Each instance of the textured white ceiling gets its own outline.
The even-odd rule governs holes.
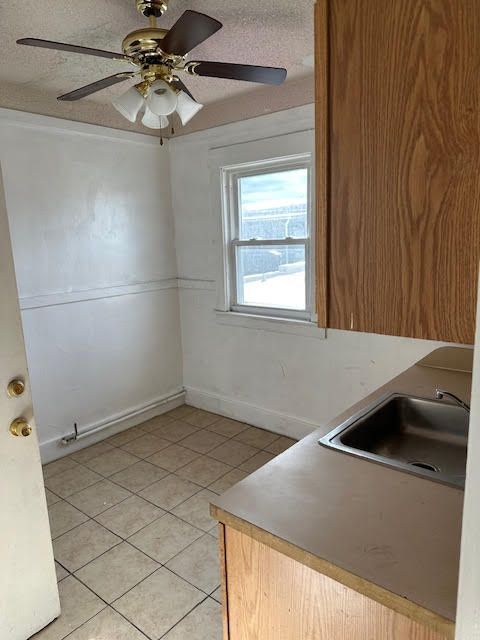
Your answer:
[[[16,45],[15,41],[22,37],[35,37],[121,52],[121,41],[128,32],[148,25],[148,21],[136,12],[134,0],[82,0],[76,3],[69,0],[0,0],[0,36],[2,43],[2,64],[0,68],[0,106],[125,129],[135,129],[152,133],[138,125],[131,125],[110,106],[112,97],[126,90],[128,84],[121,84],[74,103],[57,102],[56,96],[114,73],[131,67],[120,62],[93,57]],[[159,26],[169,28],[187,8],[210,14],[223,23],[224,28],[192,52],[189,58],[287,67],[288,79],[284,86],[268,88],[269,92],[258,93],[259,86],[250,83],[185,76],[185,81],[197,100],[208,105],[202,114],[202,128],[244,117],[306,103],[312,100],[313,72],[301,62],[313,51],[313,0],[245,0],[241,2],[233,0],[170,0],[170,10],[159,20]],[[237,96],[242,105],[241,114],[234,115]],[[251,112],[248,107],[247,92],[251,92]],[[258,99],[261,94],[263,102],[259,108]],[[217,108],[221,102],[225,109]]]

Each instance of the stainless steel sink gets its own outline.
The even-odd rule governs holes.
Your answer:
[[[423,399],[405,395],[393,394],[358,414],[354,415],[319,441],[321,445],[410,473],[426,477],[432,480],[458,487],[464,487],[467,450],[469,416],[466,410],[457,405],[435,400]]]

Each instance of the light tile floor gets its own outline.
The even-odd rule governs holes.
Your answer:
[[[222,640],[221,626],[217,526],[208,513],[210,501],[294,444],[293,440],[214,414],[184,405],[172,411],[45,466],[44,476],[62,609],[60,618],[34,636],[35,640],[197,640]]]

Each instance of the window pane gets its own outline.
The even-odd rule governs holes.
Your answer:
[[[306,168],[282,171],[242,177],[238,179],[239,199],[239,227],[240,239],[282,239],[286,237],[303,238],[308,236],[307,221],[308,193],[308,172]]]
[[[262,307],[269,307],[300,310],[306,310],[305,265],[305,245],[272,245],[260,247],[246,246],[237,247],[237,304]]]

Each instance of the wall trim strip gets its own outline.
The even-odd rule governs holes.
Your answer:
[[[200,290],[215,291],[216,287],[216,280],[210,280],[187,278],[178,278],[178,289],[195,289]]]
[[[246,402],[241,401],[236,398],[213,393],[197,388],[185,386],[186,394],[186,404],[215,413],[292,438],[299,439],[304,437],[319,427],[320,425],[283,413],[275,411]]]
[[[176,278],[166,278],[148,282],[132,284],[123,284],[110,287],[76,291],[52,293],[38,296],[24,296],[20,297],[20,307],[22,311],[27,310],[71,304],[93,300],[130,295],[136,295],[156,291],[172,289],[176,289],[178,285]]]
[[[179,289],[193,289],[210,291],[215,290],[216,283],[212,280],[206,280],[183,278],[166,278],[147,282],[132,284],[122,284],[114,286],[94,289],[65,292],[50,293],[37,296],[23,296],[19,299],[21,311],[25,311],[51,307],[69,304],[73,304],[108,298],[142,294],[157,291]]]

